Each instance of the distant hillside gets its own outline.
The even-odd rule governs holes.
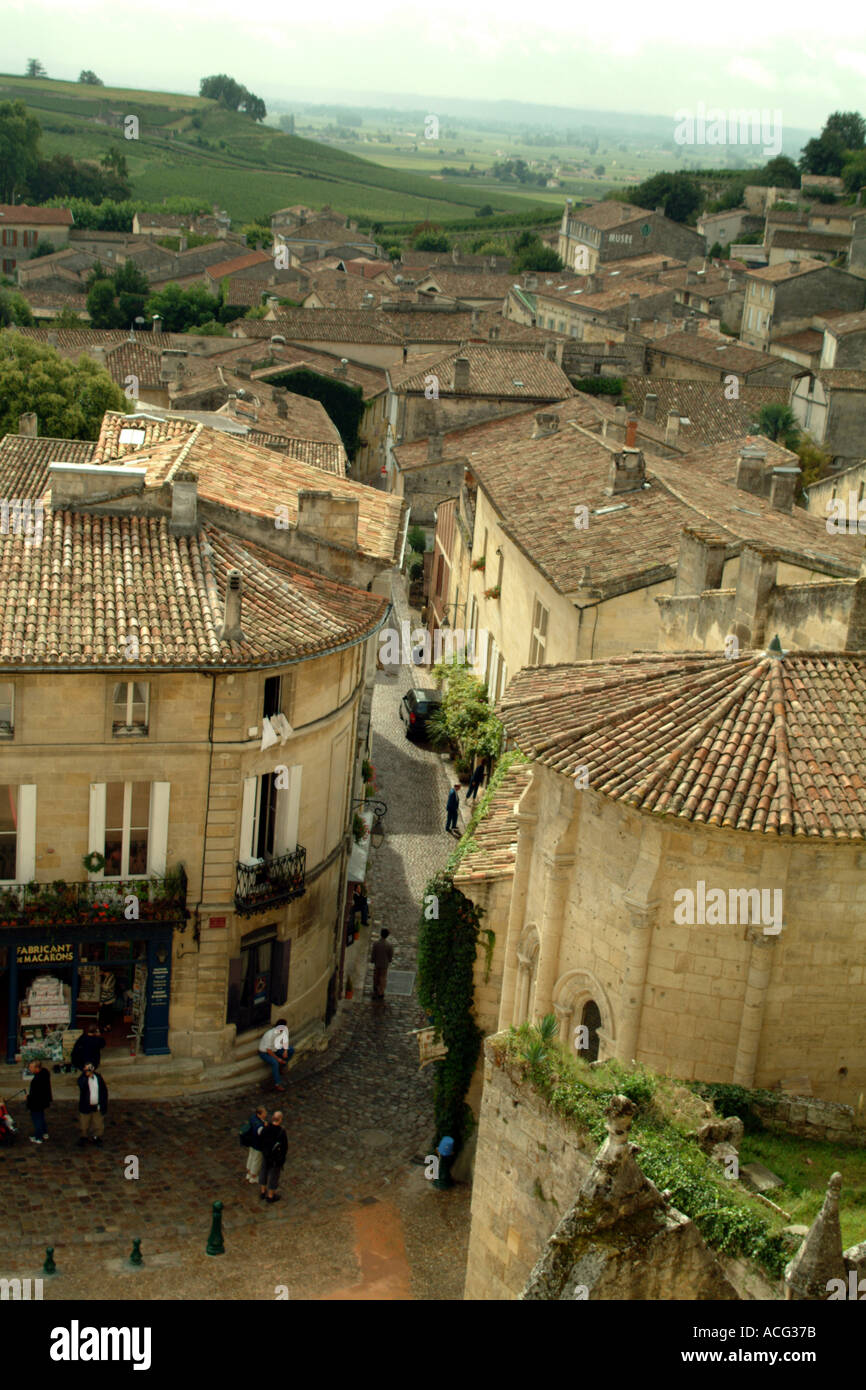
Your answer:
[[[278,207],[302,201],[316,207],[330,202],[338,211],[393,222],[466,218],[487,201],[499,212],[523,212],[539,204],[531,196],[467,187],[460,183],[384,167],[344,151],[286,134],[196,96],[83,85],[71,82],[0,75],[0,100],[22,100],[43,125],[43,153],[71,155],[75,159],[98,159],[116,142],[121,145],[129,167],[133,197],[150,200],[182,195],[220,203],[238,224],[263,217]],[[139,139],[124,139],[123,117],[132,114],[139,118]]]

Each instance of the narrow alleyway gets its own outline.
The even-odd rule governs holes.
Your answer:
[[[440,1193],[424,1177],[423,1159],[433,1140],[431,1067],[419,1072],[417,1043],[410,1031],[425,1022],[414,995],[389,995],[383,1006],[370,1003],[372,971],[369,965],[363,995],[342,1007],[350,1012],[328,1052],[301,1058],[279,1098],[255,1089],[167,1102],[120,1101],[110,1106],[104,1150],[77,1149],[73,1104],[57,1103],[49,1112],[49,1141],[39,1149],[29,1143],[30,1125],[21,1099],[15,1105],[21,1132],[16,1147],[0,1151],[0,1276],[38,1274],[46,1245],[54,1246],[59,1275],[46,1283],[45,1298],[274,1298],[277,1285],[287,1288],[289,1298],[426,1299],[461,1298],[468,1226],[468,1190]],[[392,971],[416,972],[417,926],[425,883],[450,854],[456,841],[443,830],[449,770],[434,751],[406,740],[398,713],[399,700],[411,683],[430,684],[429,675],[403,667],[393,674],[378,672],[372,710],[373,754],[379,794],[388,804],[385,842],[372,850],[367,878],[373,932],[387,924],[396,946]],[[238,1128],[258,1102],[282,1105],[290,1144],[280,1203],[268,1209],[243,1177],[246,1152],[237,1141]],[[223,1201],[226,1256],[209,1260],[204,1253],[213,1200]],[[124,1266],[134,1237],[141,1237],[146,1266],[133,1273]],[[402,587],[396,592],[395,622],[411,618]],[[139,1177],[127,1178],[128,1156],[137,1156]]]

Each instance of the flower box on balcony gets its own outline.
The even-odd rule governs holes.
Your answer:
[[[497,599],[500,597],[501,589],[498,585],[484,591],[484,596],[489,599]]]
[[[486,557],[483,556],[471,563],[471,569],[477,571],[484,571],[486,564]]]

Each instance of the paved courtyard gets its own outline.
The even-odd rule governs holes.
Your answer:
[[[280,1098],[252,1089],[188,1099],[110,1103],[104,1148],[77,1149],[76,1113],[71,1102],[55,1103],[48,1114],[50,1139],[41,1148],[29,1143],[30,1123],[21,1098],[12,1103],[21,1131],[16,1147],[0,1151],[0,1276],[38,1274],[46,1246],[53,1246],[59,1275],[46,1282],[45,1298],[273,1298],[281,1285],[291,1298],[434,1299],[462,1297],[470,1195],[465,1187],[439,1193],[424,1176],[422,1160],[433,1140],[431,1067],[419,1072],[417,1043],[410,1031],[425,1022],[414,995],[370,1003],[372,968],[368,966],[364,995],[344,1005],[343,1025],[328,1052],[301,1058]],[[406,741],[398,715],[399,698],[419,675],[403,668],[394,675],[378,673],[373,702],[373,754],[379,793],[388,805],[385,842],[372,850],[367,879],[373,929],[388,925],[396,945],[394,970],[415,971],[417,923],[426,879],[445,862],[456,841],[443,830],[449,770],[432,750]],[[268,1208],[243,1177],[246,1154],[236,1139],[239,1127],[258,1102],[281,1103],[290,1145],[278,1204]],[[205,1249],[213,1200],[223,1201],[226,1255],[208,1259]],[[134,1237],[141,1237],[145,1266],[134,1273],[124,1266]],[[411,616],[399,591],[395,619]]]

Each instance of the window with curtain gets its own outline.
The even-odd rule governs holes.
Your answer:
[[[113,694],[113,733],[134,731],[147,733],[148,723],[149,687],[147,683],[130,681],[115,684]]]
[[[147,875],[151,785],[147,783],[106,783],[105,816],[104,878],[126,878]]]

